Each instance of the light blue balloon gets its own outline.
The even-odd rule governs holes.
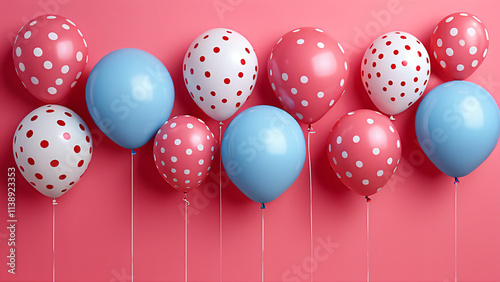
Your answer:
[[[234,118],[225,131],[221,146],[221,156],[225,171],[233,183],[248,197],[254,201],[264,204],[277,198],[292,185],[301,172],[305,159],[305,142],[302,130],[296,120],[286,112],[278,108],[264,105],[249,108],[242,112]]]
[[[490,94],[483,88],[473,83],[465,81],[452,81],[440,85],[430,91],[423,99],[417,110],[415,121],[415,126],[418,142],[429,159],[444,173],[452,177],[462,177],[473,171],[491,154],[497,143],[500,131],[500,115],[498,106]]]
[[[102,132],[119,145],[125,148],[132,149],[140,147],[147,143],[155,134],[160,127],[168,120],[172,110],[175,96],[173,82],[167,69],[156,57],[144,51],[137,49],[127,48],[113,51],[102,58],[95,66],[89,76],[86,87],[86,100],[88,109],[92,118]]]

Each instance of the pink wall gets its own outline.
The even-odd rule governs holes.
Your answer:
[[[43,103],[29,95],[16,77],[11,56],[11,43],[18,29],[31,18],[47,11],[64,15],[79,24],[89,44],[89,63],[83,76],[84,81],[98,60],[110,51],[126,47],[140,48],[153,54],[164,63],[171,73],[177,92],[173,115],[190,114],[205,119],[217,137],[219,125],[199,110],[190,98],[183,84],[181,68],[184,54],[193,39],[208,28],[227,27],[242,33],[253,45],[259,58],[260,69],[256,89],[242,108],[263,104],[279,106],[265,74],[267,58],[273,45],[287,31],[300,26],[319,26],[342,42],[352,67],[346,93],[327,115],[313,126],[318,133],[312,135],[313,197],[314,217],[315,281],[361,281],[366,279],[366,204],[364,199],[344,187],[329,168],[326,152],[326,136],[336,120],[348,111],[363,108],[375,109],[361,85],[359,67],[364,50],[375,37],[388,31],[401,30],[412,33],[428,46],[433,27],[449,13],[464,11],[475,14],[486,24],[491,38],[488,56],[480,68],[468,79],[488,89],[500,105],[499,30],[498,1],[258,1],[228,0],[198,1],[98,1],[41,0],[37,1],[2,1],[0,12],[0,82],[1,102],[0,166],[2,187],[7,187],[7,167],[15,167],[11,143],[16,126],[25,115]],[[394,123],[401,135],[403,150],[401,163],[394,177],[372,200],[370,207],[371,230],[370,277],[372,281],[452,281],[454,277],[454,181],[442,173],[426,159],[417,142],[414,130],[415,105],[398,117]],[[86,174],[68,194],[60,198],[57,208],[57,281],[130,281],[130,152],[116,145],[99,131],[90,117],[85,104],[84,83],[78,83],[72,97],[60,103],[79,113],[93,131],[94,155]],[[182,194],[168,186],[155,169],[150,142],[137,151],[135,159],[135,281],[180,281],[184,279],[184,227]],[[500,281],[500,193],[497,175],[500,164],[500,147],[482,165],[461,181],[458,193],[458,277],[460,281]],[[267,205],[265,227],[265,281],[280,281],[284,279],[309,280],[310,237],[308,172],[307,164],[294,185],[276,200]],[[16,181],[17,226],[16,233],[17,274],[7,274],[7,194],[4,188],[0,194],[0,281],[50,281],[52,277],[52,201],[37,192],[18,173]],[[261,211],[258,204],[247,198],[223,176],[223,279],[227,281],[256,281],[261,279]],[[189,224],[189,281],[219,281],[219,206],[217,165],[206,182],[189,196],[191,200]],[[426,92],[443,82],[436,72],[432,76]]]

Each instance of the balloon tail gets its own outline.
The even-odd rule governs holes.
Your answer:
[[[187,204],[185,205],[190,205],[190,203],[187,199],[187,192],[184,192],[184,196],[183,201]]]
[[[55,198],[54,198],[52,202],[53,206],[52,211],[52,257],[53,271],[52,276],[53,274],[53,282],[55,282],[55,215],[57,202]]]
[[[264,209],[262,209],[261,226],[261,253],[261,281],[264,282],[264,241],[265,243],[264,238],[264,229],[265,225],[264,222]],[[265,206],[264,207],[265,209]]]
[[[455,176],[454,183],[455,184],[460,183],[460,180],[456,177]]]
[[[460,181],[455,176],[455,183],[454,181],[455,186],[454,201],[454,281],[457,282],[457,234],[457,204],[458,184]]]
[[[389,115],[391,116],[389,117],[391,121],[395,121],[396,120],[393,115]]]
[[[266,209],[266,207],[264,203],[261,204],[261,209]]]
[[[366,269],[367,276],[366,280],[369,282],[370,278],[370,274],[369,267],[370,266],[369,261],[369,249],[370,245],[369,224],[370,220],[369,219],[369,202],[371,201],[369,197],[367,195],[366,197],[367,200],[366,211],[366,253],[367,251],[366,258],[366,265],[367,271]]]
[[[220,281],[223,281],[222,276],[222,266],[223,258],[222,260],[223,246],[223,235],[222,220],[223,222],[222,213],[222,163],[221,154],[219,151],[219,250],[220,262],[219,260],[220,267],[219,271],[220,275]],[[222,139],[222,129],[223,123],[224,122],[220,121],[219,126],[219,146],[220,146]]]
[[[312,259],[313,257],[313,203],[313,186],[311,158],[310,141],[311,137],[311,133],[315,133],[315,132],[312,128],[311,124],[308,125],[307,144],[308,165],[309,173],[309,190],[310,204],[309,202],[310,210],[310,255]],[[311,282],[313,281],[313,272],[311,271],[310,278]],[[310,266],[312,271],[313,267],[313,261],[311,258],[311,264]]]
[[[185,244],[184,254],[185,258],[184,263],[185,269],[184,277],[185,275],[185,282],[189,281],[188,280],[188,207],[190,204],[188,200],[187,199],[187,192],[184,192],[184,197],[183,199],[185,203],[184,223],[184,230],[185,236],[184,240]]]
[[[134,150],[132,148],[131,150],[131,281],[133,282],[134,280],[134,155],[136,154]]]

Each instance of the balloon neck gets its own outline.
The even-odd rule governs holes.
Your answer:
[[[371,199],[367,196],[365,196],[366,201],[367,203],[371,201]]]
[[[136,154],[137,153],[133,150],[135,149],[131,149],[131,154],[132,156]]]
[[[188,205],[190,205],[190,203],[187,199],[187,192],[184,192],[184,196],[183,201]]]
[[[260,209],[266,209],[266,207],[264,203],[262,203]]]
[[[58,204],[55,198],[54,198],[52,202],[53,206],[57,205]]]
[[[454,184],[456,184],[460,183],[460,180],[456,177],[455,176]]]
[[[308,132],[311,133],[315,133],[314,129],[313,129],[311,124],[308,124]]]
[[[393,115],[389,115],[391,116],[389,117],[391,121],[395,121],[396,120]]]
[[[221,127],[223,124],[223,122],[221,120],[219,124]]]

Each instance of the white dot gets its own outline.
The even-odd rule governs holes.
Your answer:
[[[202,174],[202,172],[200,172],[196,175],[201,176]]]
[[[189,169],[185,169],[184,172],[184,174],[188,175],[190,172],[190,170]]]
[[[271,68],[269,71],[269,75],[272,76],[272,72],[273,73]]]
[[[393,173],[395,173],[398,167],[396,166],[393,171]],[[399,160],[398,159],[398,161],[399,161]]]
[[[446,50],[446,54],[449,56],[453,56],[454,52],[452,48],[447,48]]]
[[[68,19],[65,20],[74,26],[76,26],[76,24],[70,20]]]
[[[367,123],[369,124],[373,124],[374,122],[374,120],[369,118],[368,120],[367,118]]]
[[[17,47],[16,50],[16,56],[19,57],[20,57],[22,53],[22,49],[19,47]]]
[[[335,157],[332,158],[332,159],[335,165],[337,165],[337,161]]]
[[[330,108],[334,103],[335,101],[332,99],[329,104]]]
[[[348,68],[347,62],[344,62],[344,67],[346,71]]]
[[[61,85],[63,82],[64,81],[60,78],[59,78],[55,80],[55,84],[57,85]]]
[[[25,31],[24,38],[27,39],[31,37],[31,31],[27,31],[26,33]]]
[[[317,45],[319,48],[324,48],[324,43],[320,42],[318,42]]]
[[[181,140],[179,139],[175,139],[174,144],[176,145],[180,145],[181,144]]]
[[[86,55],[86,63],[88,63],[88,55]],[[87,47],[85,40],[83,40],[86,47]]]
[[[362,168],[363,166],[363,165],[362,161],[356,161],[356,165],[358,168]]]
[[[175,163],[176,161],[177,163],[177,158],[174,156],[172,156],[171,159],[171,161]]]
[[[489,42],[489,36],[487,31],[485,27],[484,31],[485,31],[486,38]]]
[[[194,125],[193,127],[193,124],[189,123],[186,124],[188,125],[186,125],[188,129],[193,129]]]
[[[483,58],[486,57],[486,56],[488,49],[485,49],[483,53]]]
[[[57,89],[54,87],[50,87],[47,89],[48,93],[53,95],[57,93]]]
[[[340,84],[341,87],[344,86],[345,80],[343,79],[341,79]]]
[[[456,36],[458,33],[458,29],[454,27],[455,28],[451,28],[450,31],[450,35],[452,36]]]
[[[377,190],[378,193],[382,188],[383,187],[379,187]]]
[[[54,32],[50,32],[48,35],[48,38],[51,40],[56,40],[58,39],[58,35],[55,33]]]
[[[303,119],[303,115],[299,113],[296,113],[296,115],[301,121]]]
[[[170,128],[174,128],[176,125],[176,123],[172,123],[171,125],[170,123]]]
[[[437,59],[437,54],[435,50],[433,53],[435,59]]]
[[[205,148],[204,147],[202,144],[199,144],[197,147],[198,150],[201,151]]]
[[[438,29],[439,26],[436,26],[433,32],[434,35]]]
[[[374,148],[372,151],[372,152],[374,155],[378,155],[380,153],[380,149],[378,148]]]
[[[288,74],[287,73],[283,73],[282,75],[282,79],[285,81],[289,80],[288,79]]]
[[[276,89],[275,84],[273,83],[271,83],[271,86],[274,92]]]
[[[472,67],[476,67],[478,64],[478,60],[474,60],[471,65]]]
[[[329,144],[328,147],[328,151],[331,152],[331,144]]]
[[[77,31],[82,38],[83,36],[83,34],[82,33],[78,28]]]
[[[356,134],[353,138],[353,142],[356,143],[358,143],[360,141],[360,137],[357,135]]]
[[[457,67],[457,71],[463,71],[464,69],[464,65],[460,64],[458,64]]]
[[[451,22],[454,18],[453,16],[450,17],[445,20],[446,24],[447,23]]]
[[[323,30],[316,28],[315,30],[319,32],[323,32]]]
[[[393,127],[391,126],[389,126],[390,131],[393,133],[395,132]]]
[[[48,70],[48,69],[52,69],[53,65],[50,61],[45,61],[43,64],[44,68]]]
[[[377,172],[377,176],[381,177],[382,175],[383,177],[384,171],[382,170],[378,170]]]
[[[475,46],[473,46],[469,48],[469,53],[472,55],[476,54],[477,50],[477,47]]]
[[[204,161],[203,159],[200,159],[198,162],[199,165],[203,165]]]
[[[299,31],[300,31],[300,29],[296,29],[296,30],[291,31],[294,33],[295,33]]]
[[[340,136],[338,136],[336,140],[337,144],[341,144],[342,141],[342,137]]]
[[[369,184],[369,180],[365,179],[363,180],[362,181],[363,186],[364,185],[368,185]]]
[[[397,143],[397,148],[400,148],[401,144],[400,145],[400,140],[398,139],[396,143]]]
[[[74,81],[71,85],[70,87],[72,88],[76,85],[77,81]]]
[[[57,17],[52,15],[51,16],[47,16],[47,19],[54,19]]]
[[[162,137],[163,140],[166,140],[167,138],[167,134],[164,134]]]
[[[469,27],[467,30],[468,35],[470,36],[474,36],[476,33],[475,29],[473,27]]]
[[[186,153],[187,155],[191,155],[192,153],[192,149],[186,149]]]
[[[35,49],[34,47],[33,54],[37,57],[39,57],[43,55],[43,52],[41,48],[40,47],[36,47]]]
[[[296,88],[291,88],[291,93],[295,95],[296,93],[297,95],[297,91],[298,92]]]
[[[440,65],[444,68],[446,68],[446,64],[442,59],[440,62]]]
[[[77,61],[81,61],[83,59],[83,55],[81,51],[79,51],[76,53],[76,57]]]
[[[62,24],[62,28],[66,30],[69,30],[70,27],[66,24]]]
[[[390,166],[392,164],[393,160],[391,157],[387,159],[387,162]]]
[[[30,24],[30,26],[34,26],[37,22],[38,21],[32,21]]]
[[[342,53],[346,53],[345,52],[341,44],[339,43],[338,42],[338,46]]]
[[[213,151],[214,153],[215,148],[213,145],[211,148],[212,153]]]
[[[324,92],[321,92],[321,91],[317,93],[317,97],[319,98],[323,98],[324,96]]]
[[[348,171],[346,171],[346,176],[350,178],[352,177],[352,173]]]
[[[342,154],[342,156],[344,159],[348,157],[348,153],[345,151],[343,151]]]
[[[160,149],[161,153],[165,153],[165,148],[164,147],[160,147],[162,148]]]
[[[25,70],[25,66],[21,61],[19,64],[19,68],[23,73]]]
[[[31,81],[34,85],[38,85],[39,81],[36,77],[31,77]]]
[[[337,176],[340,180],[341,176],[339,173],[336,173]]]
[[[78,79],[79,79],[82,74],[81,70],[80,72],[78,72],[75,78]]]
[[[302,45],[304,43],[304,39],[298,39],[297,42],[298,45]]]
[[[61,72],[64,74],[68,73],[69,70],[69,66],[67,65],[65,65],[61,68]]]
[[[480,19],[475,16],[472,16],[474,19],[480,23],[482,23]]]
[[[300,80],[302,84],[303,83],[304,84],[308,82],[308,77],[306,76],[301,76]]]
[[[308,101],[304,100],[301,101],[302,106],[307,107],[308,105]]]
[[[436,42],[438,47],[442,47],[442,45],[443,43],[441,38],[438,38]]]
[[[461,39],[460,38],[459,43],[461,46],[465,46],[465,40]]]
[[[460,13],[461,16],[468,16],[468,14],[466,13]]]
[[[173,181],[175,182],[179,181],[175,178],[173,178]],[[178,187],[178,185],[175,186]]]
[[[161,164],[163,166],[165,166],[165,163],[162,159]],[[165,177],[166,177],[166,176],[165,175]]]

